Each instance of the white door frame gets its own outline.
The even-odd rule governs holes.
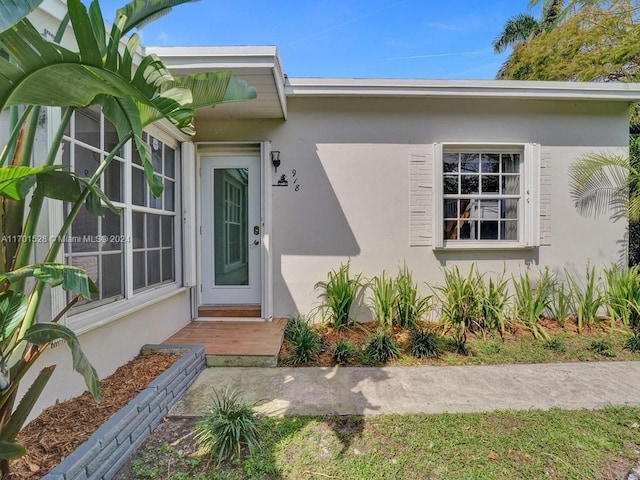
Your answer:
[[[269,141],[261,142],[202,142],[196,143],[195,173],[196,177],[196,212],[195,216],[197,237],[197,260],[196,264],[197,278],[197,292],[198,306],[202,305],[202,206],[201,157],[221,156],[245,156],[252,155],[260,157],[261,186],[260,191],[260,205],[261,211],[260,226],[261,270],[260,275],[262,296],[261,301],[262,319],[271,320],[273,316],[272,250],[271,239],[272,220],[271,197],[273,176],[272,169],[269,159],[271,146]]]

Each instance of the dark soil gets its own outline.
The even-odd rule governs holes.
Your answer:
[[[22,429],[16,441],[25,446],[28,454],[11,463],[12,479],[39,479],[56,466],[82,443],[106,421],[139,393],[146,388],[149,383],[173,364],[180,356],[155,353],[137,357],[128,363],[118,368],[115,373],[100,382],[103,401],[97,405],[91,395],[87,392],[70,400],[58,403],[46,409],[35,419]]]

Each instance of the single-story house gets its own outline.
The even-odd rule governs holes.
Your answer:
[[[103,188],[123,213],[100,218],[81,213],[59,260],[86,268],[100,287],[100,294],[69,312],[63,322],[78,333],[84,349],[102,377],[137,354],[142,344],[161,342],[192,321],[203,307],[234,304],[255,307],[263,320],[310,312],[319,301],[313,285],[348,260],[353,271],[369,277],[407,265],[425,293],[442,279],[442,267],[458,266],[466,271],[474,262],[481,271],[515,273],[548,265],[553,271],[583,271],[588,262],[598,266],[619,262],[624,254],[626,222],[579,217],[568,191],[568,165],[582,155],[595,152],[628,152],[628,106],[640,98],[639,84],[497,81],[294,78],[286,77],[275,46],[145,48],[158,55],[175,75],[206,71],[229,70],[259,90],[257,99],[197,112],[195,138],[188,138],[163,123],[147,130],[146,140],[152,149],[154,166],[165,184],[164,194],[155,200],[149,193],[138,157],[128,147],[104,176]],[[115,132],[98,110],[77,111],[64,140],[62,160],[78,172],[91,173],[115,139]],[[72,371],[65,346],[48,350],[41,364],[58,363],[57,377],[49,385],[39,407],[81,392],[83,380]],[[64,14],[61,1],[50,0],[32,15],[44,33]],[[47,208],[48,233],[55,235],[65,216],[63,203],[50,201]],[[40,140],[45,146],[61,114],[59,109],[48,108]],[[67,300],[60,289],[52,289],[49,300],[52,311],[60,311]]]

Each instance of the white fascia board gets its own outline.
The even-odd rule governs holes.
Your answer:
[[[640,100],[640,83],[556,82],[495,80],[416,80],[394,79],[342,79],[288,78],[285,89],[286,96],[338,97],[349,96],[384,97],[438,97],[461,98],[507,98],[577,100],[584,99],[621,101],[632,102]]]

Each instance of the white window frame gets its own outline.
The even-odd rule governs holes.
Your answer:
[[[145,308],[161,299],[166,299],[187,290],[182,284],[183,269],[182,264],[182,159],[181,143],[189,140],[168,124],[158,123],[144,129],[146,133],[154,137],[173,149],[175,153],[175,171],[174,210],[172,214],[174,218],[174,281],[161,283],[133,292],[133,272],[131,268],[133,260],[133,248],[123,248],[125,293],[123,298],[104,304],[88,304],[81,309],[67,313],[60,321],[78,334],[89,331]],[[130,141],[123,149],[125,167],[122,179],[123,185],[122,202],[113,202],[118,206],[128,206],[129,213],[123,219],[123,228],[122,235],[128,238],[132,237],[132,211],[140,211],[141,207],[132,204],[131,181],[132,146]],[[50,200],[48,209],[49,213],[49,232],[58,232],[64,220],[63,202]],[[60,109],[49,107],[47,110],[49,119],[47,137],[51,139],[61,120]],[[51,290],[51,304],[58,312],[66,303],[66,293],[60,288]],[[155,214],[162,213],[162,210],[143,208]],[[64,262],[62,248],[57,261]],[[59,151],[56,163],[61,161],[61,151]]]
[[[501,250],[534,248],[539,246],[539,195],[540,145],[532,143],[477,142],[448,142],[434,144],[434,183],[433,187],[434,197],[433,225],[434,239],[434,248],[450,250]],[[520,197],[517,241],[499,240],[445,240],[443,222],[444,195],[443,190],[443,152],[454,151],[461,152],[497,153],[510,152],[521,153],[520,184]]]

